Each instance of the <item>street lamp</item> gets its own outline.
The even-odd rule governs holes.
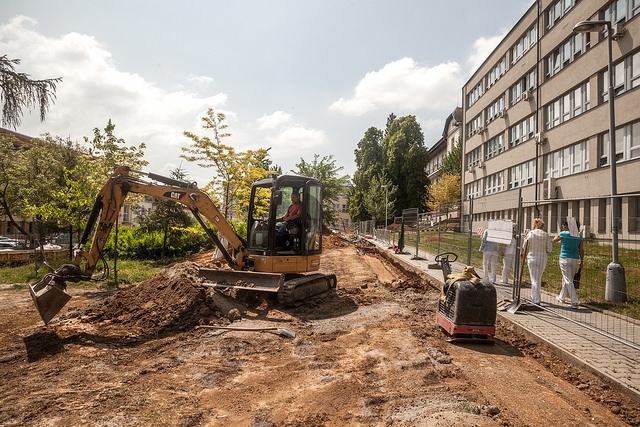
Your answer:
[[[386,235],[388,223],[387,224],[388,218],[388,185],[385,184],[380,187],[385,189],[385,235]]]
[[[390,185],[386,184],[380,187],[380,188],[384,188],[384,228],[386,231],[387,227],[387,218],[389,218],[388,212],[389,204],[389,186]]]
[[[626,302],[626,291],[625,274],[623,266],[618,262],[618,219],[620,215],[617,196],[616,154],[615,131],[614,90],[614,77],[612,59],[612,23],[608,20],[594,20],[592,21],[581,21],[574,26],[573,31],[577,33],[595,32],[605,27],[607,32],[608,58],[608,81],[609,127],[609,156],[611,183],[611,219],[612,261],[608,266],[606,278],[605,300],[615,302]]]

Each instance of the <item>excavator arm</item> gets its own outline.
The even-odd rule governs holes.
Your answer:
[[[137,193],[180,203],[188,208],[220,250],[230,267],[235,270],[242,270],[247,268],[249,255],[246,249],[246,242],[238,235],[220,212],[208,195],[197,188],[196,183],[188,183],[150,173],[136,172],[147,175],[151,181],[156,181],[162,184],[142,180],[129,174],[132,170],[127,167],[119,167],[105,184],[97,196],[93,209],[83,235],[79,244],[84,247],[93,231],[93,237],[90,249],[86,251],[78,251],[73,265],[80,266],[85,264],[83,277],[79,280],[87,280],[95,270],[97,264],[102,255],[103,248],[112,229],[115,225],[119,213],[128,193]],[[211,223],[228,243],[228,246],[223,245],[215,233],[206,224],[203,217]]]

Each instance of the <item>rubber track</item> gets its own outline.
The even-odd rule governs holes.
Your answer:
[[[289,280],[284,283],[282,288],[278,293],[278,298],[280,303],[287,306],[293,306],[300,305],[303,300],[310,297],[327,291],[336,287],[337,279],[335,274],[325,274],[319,273]]]

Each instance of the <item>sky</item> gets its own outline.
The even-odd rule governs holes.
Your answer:
[[[530,6],[534,0],[214,0],[3,0],[0,9],[0,54],[22,62],[15,68],[35,79],[63,77],[44,122],[40,122],[38,110],[25,113],[20,128],[10,129],[32,137],[46,133],[81,142],[98,128],[102,133],[110,119],[115,126],[114,135],[131,146],[146,143],[147,171],[167,176],[179,167],[202,187],[212,179],[213,172],[179,158],[191,141],[183,132],[212,137],[211,131],[201,127],[208,107],[225,114],[230,136],[222,141],[240,151],[270,147],[270,161],[290,174],[299,162],[332,156],[340,175],[355,173],[354,151],[369,127],[384,129],[388,115],[415,116],[423,131],[428,149],[441,138],[446,118],[461,102],[461,87]]]

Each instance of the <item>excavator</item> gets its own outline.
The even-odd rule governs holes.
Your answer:
[[[135,193],[180,203],[190,211],[223,256],[230,269],[201,268],[199,272],[202,285],[219,289],[241,289],[252,292],[264,292],[276,295],[280,303],[287,306],[300,305],[307,298],[335,288],[337,280],[335,274],[320,273],[320,256],[322,252],[322,184],[317,179],[295,175],[270,175],[253,183],[250,195],[247,224],[247,239],[238,235],[210,197],[193,182],[186,182],[152,173],[136,171],[124,165],[116,169],[98,193],[72,264],[66,264],[48,273],[30,287],[31,296],[44,323],[48,324],[72,297],[66,290],[67,282],[104,280],[109,273],[102,251],[115,224],[128,193]],[[286,213],[292,193],[299,193],[302,206],[302,215],[298,220],[286,222],[284,227],[276,227],[276,223]],[[104,267],[99,278],[93,277],[101,262]],[[84,249],[92,236],[88,249]]]

